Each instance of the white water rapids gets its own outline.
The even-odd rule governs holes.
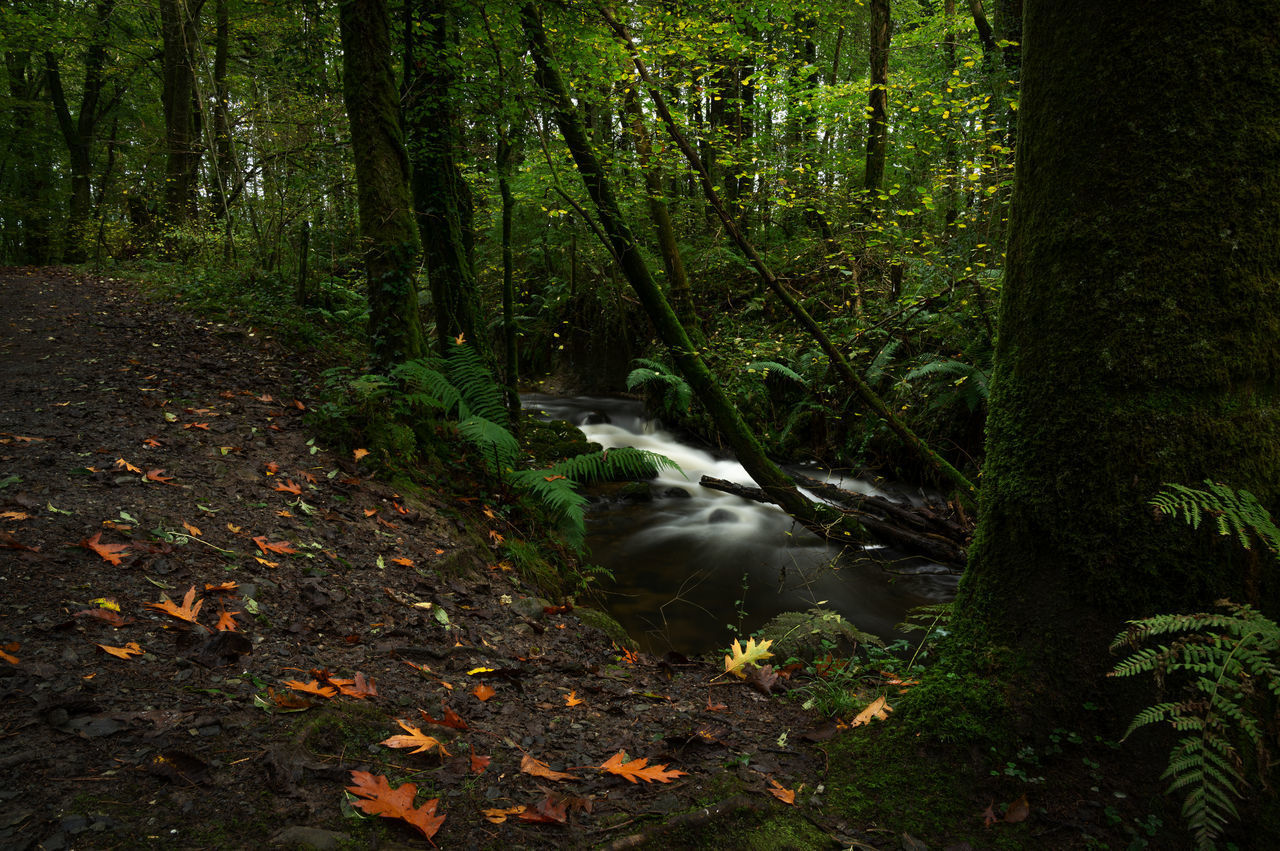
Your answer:
[[[527,393],[522,403],[548,418],[568,420],[605,448],[631,446],[659,453],[677,462],[685,474],[667,470],[651,483],[652,502],[613,501],[592,505],[587,517],[589,560],[612,571],[617,582],[605,584],[611,614],[650,652],[703,652],[727,645],[733,637],[743,637],[780,612],[822,605],[838,612],[859,628],[886,638],[896,636],[893,628],[912,607],[951,599],[958,578],[925,561],[877,548],[874,561],[863,548],[836,547],[807,532],[779,509],[698,486],[702,474],[750,485],[754,483],[739,464],[687,444],[642,416],[641,406],[634,401],[600,397],[561,398]],[[883,494],[868,482],[831,479],[845,489]],[[820,471],[806,470],[809,475],[822,479]]]

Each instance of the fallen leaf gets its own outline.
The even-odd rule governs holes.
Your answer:
[[[260,563],[271,568],[275,568],[279,566],[279,562],[272,562],[267,560],[260,557],[255,557],[255,560]]]
[[[473,752],[470,757],[470,767],[472,772],[478,774],[483,774],[491,762],[492,756],[486,756],[478,755]]]
[[[297,680],[283,681],[283,685],[300,692],[312,694],[331,699],[338,694],[338,689],[334,687],[324,685],[314,680],[305,683]]]
[[[445,819],[444,815],[436,816],[438,799],[430,799],[415,810],[413,803],[418,788],[412,783],[405,783],[395,789],[391,788],[386,777],[368,772],[352,770],[351,777],[354,785],[344,787],[359,799],[352,804],[371,815],[400,819],[413,826],[429,840],[436,834]]]
[[[94,608],[92,609],[86,609],[75,613],[75,617],[92,617],[103,621],[114,627],[118,628],[133,622],[133,619],[124,617],[118,612],[100,608]]]
[[[361,448],[357,448],[353,450],[354,460],[358,462],[371,453],[366,449]]]
[[[297,553],[297,550],[291,546],[288,542],[268,542],[265,536],[256,536],[251,539],[260,548],[263,553],[290,554]]]
[[[4,646],[0,651],[0,658],[11,664],[16,665],[20,662],[19,658],[13,655],[11,651],[16,651],[20,646],[16,643],[11,643]]]
[[[122,555],[128,552],[128,545],[118,544],[104,544],[100,542],[101,530],[93,536],[81,541],[81,546],[91,550],[113,565],[118,565],[122,563]]]
[[[490,530],[488,534],[493,544],[496,545],[503,543],[506,538],[495,530]]]
[[[394,735],[379,743],[392,748],[415,748],[409,753],[413,754],[427,752],[437,748],[442,756],[449,756],[450,754],[439,740],[422,732],[419,728],[413,726],[402,720],[396,719],[399,726],[406,731],[409,735]]]
[[[771,665],[767,664],[754,669],[747,678],[750,685],[758,691],[765,695],[770,695],[773,687],[780,676]]]
[[[123,647],[116,647],[100,644],[95,645],[110,654],[122,659],[127,660],[134,656],[145,653],[137,642],[130,642]]]
[[[307,406],[303,403],[295,398],[292,403],[293,407],[300,411],[305,411]]]
[[[228,580],[218,584],[206,583],[203,589],[207,592],[222,593],[233,593],[238,590],[238,583],[234,580]]]
[[[722,703],[717,703],[713,704],[711,701],[710,695],[708,695],[707,703],[705,707],[704,706],[705,711],[714,712],[727,710],[727,706]]]
[[[291,479],[286,482],[277,484],[274,488],[274,491],[288,493],[295,495],[301,495],[301,486],[297,484]]]
[[[128,462],[122,458],[118,458],[115,463],[115,467],[127,470],[129,472],[137,474],[141,474],[142,470]]]
[[[482,810],[482,813],[489,822],[496,824],[504,823],[510,815],[522,814],[527,808],[521,805],[511,807],[505,808],[494,808]]]
[[[13,521],[21,521],[29,519],[30,515],[24,512],[16,511],[6,511],[4,512],[0,512],[0,518]]]
[[[234,534],[240,534],[242,531],[242,527],[236,525],[230,522],[226,524],[226,529]]]
[[[198,537],[202,535],[202,531],[197,527],[185,521],[181,525],[193,536]]]
[[[374,680],[357,671],[353,678],[346,678],[326,677],[329,684],[337,688],[343,695],[359,699],[378,696]]]
[[[745,646],[741,646],[736,638],[732,645],[732,654],[724,656],[724,667],[725,673],[731,673],[740,678],[745,679],[746,675],[743,669],[746,664],[758,665],[760,660],[773,655],[768,649],[772,645],[772,640],[766,640],[757,645],[754,638],[750,638]]]
[[[414,564],[413,560],[408,558],[402,557],[390,559],[395,564],[407,567],[412,567]]]
[[[994,800],[992,800],[982,814],[984,821],[984,826],[988,828],[999,820],[994,811]]]
[[[552,476],[543,477],[545,481],[550,482],[558,480],[563,480],[568,478],[563,475],[554,475]]]
[[[577,778],[570,773],[556,771],[550,768],[549,765],[525,753],[522,759],[520,768],[522,772],[554,781],[558,781]]]
[[[887,719],[889,713],[893,711],[891,707],[887,705],[886,700],[884,696],[880,696],[855,717],[850,723],[849,727],[855,727],[867,724],[873,719],[883,720]]]
[[[184,424],[183,429],[198,429],[208,431],[210,425],[206,422],[191,422],[193,423]]]
[[[223,610],[220,614],[219,619],[215,628],[218,631],[238,631],[238,625],[234,617],[241,612],[230,612]]]
[[[419,710],[421,714],[426,722],[462,731],[469,730],[469,725],[447,705],[442,704],[444,719],[435,719],[423,710]]]
[[[625,752],[621,750],[603,764],[599,768],[607,772],[621,776],[633,783],[640,779],[650,782],[660,782],[667,783],[678,776],[686,775],[687,772],[676,770],[666,770],[666,764],[647,766],[647,758],[639,758],[624,763]]]
[[[791,805],[795,804],[795,791],[787,789],[772,778],[768,778],[771,785],[767,791],[779,800]]]
[[[177,486],[172,480],[173,476],[164,476],[164,469],[153,469],[146,472],[145,479],[159,483]]]
[[[195,601],[196,589],[193,584],[185,595],[181,606],[176,605],[165,595],[160,603],[146,603],[142,605],[167,613],[176,618],[192,623],[196,623],[198,614],[203,604],[203,600]]]
[[[481,683],[472,690],[473,695],[478,699],[483,702],[487,701],[496,694],[496,690],[487,684]]]
[[[562,802],[557,800],[549,790],[543,799],[531,807],[525,807],[518,817],[520,820],[533,823],[547,823],[562,824],[567,821],[567,806]]]
[[[582,705],[585,701],[576,697],[576,690],[572,690],[568,695],[563,696],[567,706],[572,707]]]
[[[150,448],[154,448],[159,447],[163,445],[161,441],[154,437],[147,437],[144,441],[144,445]]]
[[[1007,823],[1019,823],[1027,819],[1030,813],[1029,804],[1025,793],[1009,805],[1003,820]]]

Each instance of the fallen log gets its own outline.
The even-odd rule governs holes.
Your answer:
[[[967,558],[968,533],[961,525],[940,513],[938,507],[922,506],[849,491],[800,475],[798,484],[834,504],[840,512],[857,520],[875,540],[890,547],[924,557],[939,564],[958,570],[963,569]],[[703,487],[733,494],[755,502],[772,503],[762,489],[704,475],[699,482]],[[835,530],[828,536],[820,529],[814,532],[833,541],[847,542],[847,536]]]

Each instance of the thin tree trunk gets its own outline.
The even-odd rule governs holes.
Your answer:
[[[865,164],[864,187],[869,196],[868,205],[874,204],[874,199],[881,189],[886,165],[888,144],[888,57],[890,42],[890,0],[870,0],[870,74],[868,100],[868,133]]]

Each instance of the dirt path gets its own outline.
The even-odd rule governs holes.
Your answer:
[[[717,681],[711,663],[629,657],[572,612],[543,610],[478,542],[487,534],[480,505],[458,507],[446,495],[407,498],[370,476],[370,470],[314,444],[302,423],[312,384],[252,331],[202,322],[163,306],[145,304],[124,284],[53,270],[0,271],[0,646],[10,658],[0,662],[0,847],[11,848],[423,847],[427,841],[402,820],[356,816],[342,792],[356,769],[418,785],[417,805],[438,797],[436,844],[444,848],[622,846],[654,820],[737,795],[718,815],[783,806],[767,794],[772,781],[809,797],[821,779],[823,753],[804,736],[816,722],[790,702]],[[619,751],[684,772],[667,782],[634,783],[598,768]],[[398,718],[443,742],[420,755],[379,744],[401,730]],[[528,757],[573,776],[557,780],[520,770]],[[144,653],[118,659],[100,648],[135,644]],[[333,697],[297,692],[285,682],[315,683]],[[502,824],[485,819],[484,809],[508,811]],[[168,598],[176,615],[150,607]],[[851,841],[833,822],[823,832]]]

